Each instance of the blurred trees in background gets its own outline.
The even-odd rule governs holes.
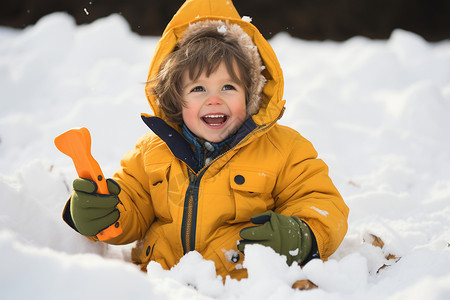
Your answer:
[[[438,41],[450,38],[450,0],[233,0],[234,4],[242,16],[250,16],[263,35],[268,38],[281,31],[287,32],[291,35],[300,38],[310,40],[332,40],[341,41],[356,36],[363,36],[375,39],[385,39],[389,37],[393,29],[399,28],[417,33],[429,41]],[[7,26],[15,28],[24,28],[29,25],[33,24],[43,16],[58,11],[66,12],[73,16],[78,24],[90,23],[99,18],[114,14],[121,14],[128,22],[132,31],[142,35],[160,36],[165,27],[184,0],[1,0],[0,5],[0,26]]]

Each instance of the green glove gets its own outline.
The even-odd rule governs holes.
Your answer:
[[[269,211],[256,215],[251,218],[251,222],[260,226],[249,227],[241,230],[240,235],[243,240],[239,241],[238,247],[239,251],[244,252],[245,246],[249,244],[259,244],[270,247],[276,252],[287,257],[287,262],[290,266],[295,260],[299,265],[307,258],[310,253],[312,246],[312,235],[311,231],[307,225],[297,217],[278,214],[272,211]]]
[[[120,193],[120,187],[113,179],[107,179],[107,186],[110,194],[96,194],[97,186],[95,182],[87,179],[78,178],[73,181],[73,190],[70,202],[70,211],[72,219],[78,231],[85,236],[92,236],[96,235],[100,232],[116,222],[119,218],[119,212],[116,206],[119,202],[118,194]]]

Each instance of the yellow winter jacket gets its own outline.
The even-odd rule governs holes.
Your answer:
[[[123,234],[107,242],[114,244],[123,244],[138,241],[131,258],[145,270],[150,261],[157,261],[167,270],[178,263],[181,257],[190,251],[198,251],[204,258],[215,262],[217,274],[239,279],[247,276],[242,266],[244,255],[240,253],[238,261],[231,261],[229,253],[236,253],[240,230],[253,224],[249,221],[252,216],[270,210],[280,214],[296,216],[308,224],[314,234],[320,257],[326,259],[337,249],[346,234],[348,209],[329,177],[327,165],[318,158],[312,144],[293,129],[276,124],[284,109],[282,70],[270,45],[252,24],[241,18],[230,0],[188,0],[173,17],[158,44],[150,68],[148,78],[153,78],[158,71],[162,60],[172,51],[189,23],[207,19],[225,20],[239,24],[252,39],[258,48],[266,69],[264,74],[268,81],[263,91],[263,103],[259,112],[244,123],[237,133],[232,148],[198,171],[194,166],[192,149],[182,136],[180,129],[167,124],[164,115],[157,104],[150,85],[146,86],[148,100],[155,116],[143,114],[142,118],[152,131],[142,137],[137,144],[123,159],[120,168],[113,177],[121,186],[119,210]]]

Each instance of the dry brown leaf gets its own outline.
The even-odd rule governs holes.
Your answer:
[[[372,245],[376,247],[383,248],[384,246],[384,241],[379,237],[372,234],[369,235],[374,239],[372,243]]]
[[[293,289],[304,290],[309,290],[314,289],[319,287],[313,283],[309,280],[297,280],[292,286]]]
[[[347,183],[355,187],[360,188],[361,188],[361,186],[355,182],[351,180]]]
[[[393,259],[397,259],[398,261],[398,259],[395,255],[391,254],[388,254],[386,257],[386,259],[390,260]]]

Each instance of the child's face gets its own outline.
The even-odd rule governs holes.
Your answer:
[[[246,110],[245,87],[235,82],[229,74],[226,66],[223,61],[217,70],[208,77],[203,72],[197,80],[191,80],[187,71],[184,73],[182,82],[183,90],[182,95],[186,105],[182,110],[182,114],[183,120],[187,127],[197,136],[211,142],[219,142],[225,139],[239,128],[245,120],[246,114]],[[235,71],[238,75],[237,68],[235,65]]]

